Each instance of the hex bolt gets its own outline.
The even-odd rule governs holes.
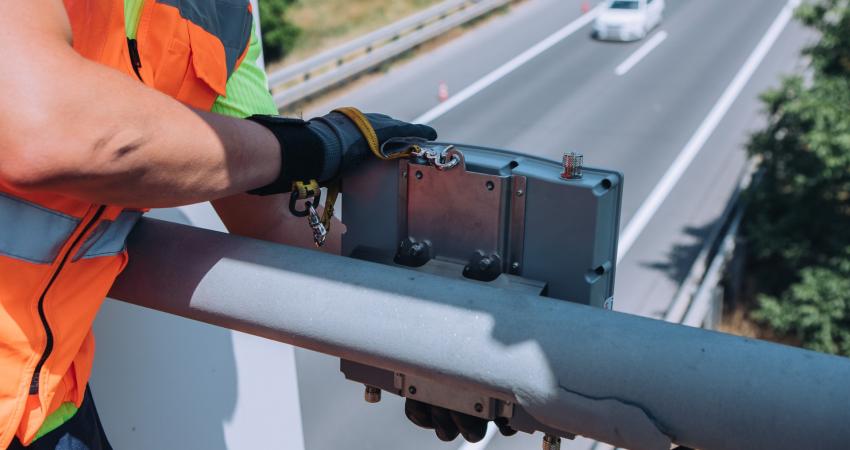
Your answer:
[[[365,385],[365,391],[364,398],[366,402],[371,403],[376,403],[380,402],[381,398],[381,389],[369,385]]]
[[[543,438],[543,442],[542,447],[543,450],[559,450],[561,441],[560,437],[553,435],[549,434],[545,434]]]
[[[518,189],[516,192],[516,194],[518,197],[522,197],[524,195],[524,191],[522,189]]]
[[[514,271],[518,271],[520,267],[520,263],[518,262],[513,262],[511,265],[511,269]]]
[[[411,245],[408,252],[410,256],[417,256],[421,255],[425,247],[423,243],[419,242],[418,242]]]
[[[410,387],[409,385],[408,391],[410,395],[415,395],[417,391],[416,387],[411,385]]]
[[[563,155],[562,163],[563,165],[563,173],[559,176],[563,179],[569,180],[582,178],[583,159],[583,155],[575,152],[568,152]]]

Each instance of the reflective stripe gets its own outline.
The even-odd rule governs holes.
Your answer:
[[[228,77],[234,71],[239,57],[244,53],[249,41],[253,24],[253,19],[249,9],[249,0],[156,0],[157,2],[175,7],[183,18],[192,22],[220,40],[225,50],[227,73]]]
[[[0,192],[0,255],[39,264],[49,264],[57,257],[64,243],[70,238],[81,220],[76,218]]]
[[[83,258],[83,259],[115,255],[120,253],[124,250],[127,236],[142,215],[141,211],[124,211],[113,221],[104,221],[98,224],[74,256],[73,261]]]

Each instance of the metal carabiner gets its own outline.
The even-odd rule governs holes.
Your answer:
[[[306,202],[306,207],[309,217],[309,224],[312,230],[314,243],[318,247],[322,247],[326,240],[328,233],[327,229],[322,222],[320,217],[312,203],[309,201]]]
[[[299,217],[304,217],[308,216],[309,212],[310,204],[310,200],[305,204],[305,208],[302,210],[297,210],[297,202],[300,198],[299,192],[297,190],[293,190],[290,197],[289,204],[289,210],[294,216]],[[313,193],[313,198],[312,203],[316,205],[320,204],[321,194],[321,189],[317,189],[311,193]]]

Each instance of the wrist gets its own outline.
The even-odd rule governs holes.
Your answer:
[[[294,181],[307,181],[313,179],[322,181],[329,178],[335,174],[339,166],[340,145],[332,130],[303,120],[273,116],[255,115],[247,119],[259,124],[270,130],[279,143],[281,154],[281,167],[278,176],[269,184],[249,191],[248,193],[256,195],[266,195],[289,192]]]

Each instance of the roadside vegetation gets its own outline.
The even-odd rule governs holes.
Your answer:
[[[753,185],[745,195],[749,203],[743,226],[746,249],[747,272],[752,282],[750,299],[746,303],[750,320],[762,327],[761,334],[819,351],[850,356],[850,7],[846,0],[817,0],[801,5],[796,13],[798,20],[820,32],[820,40],[805,51],[812,63],[807,74],[785,78],[779,88],[764,93],[762,97],[768,119],[766,127],[753,135],[748,147],[749,155],[759,159],[762,171],[761,180]]]
[[[261,22],[265,57],[268,63],[291,62],[303,59],[318,52],[342,43],[396,21],[439,2],[439,0],[260,0]]]

